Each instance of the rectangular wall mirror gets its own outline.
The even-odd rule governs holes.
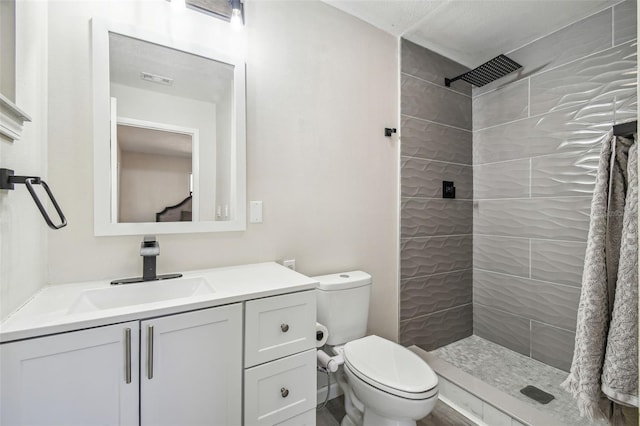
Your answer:
[[[245,68],[243,62],[205,47],[175,39],[121,23],[92,19],[94,106],[94,235],[119,235],[238,231],[246,229],[246,191]]]

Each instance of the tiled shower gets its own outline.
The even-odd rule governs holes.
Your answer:
[[[637,104],[636,1],[628,0],[539,39],[507,55],[524,66],[521,70],[482,88],[455,87],[444,88],[444,77],[456,77],[464,68],[404,39],[402,43],[401,279],[400,338],[404,345],[414,344],[429,350],[474,334],[558,368],[568,370],[571,362],[592,191],[600,149],[600,140],[613,124],[636,119]],[[456,200],[441,199],[442,179],[456,182]]]

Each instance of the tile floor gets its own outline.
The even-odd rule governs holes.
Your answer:
[[[604,422],[591,422],[580,417],[577,406],[569,394],[560,388],[560,384],[567,377],[568,373],[542,363],[476,336],[466,338],[430,352],[468,373],[524,402],[530,404],[554,417],[567,426],[581,426],[604,425]],[[539,403],[520,393],[520,389],[528,385],[533,385],[553,395],[555,399],[545,405]]]
[[[426,417],[418,422],[418,426],[475,426],[477,425],[441,401],[438,401],[433,411]],[[340,396],[329,401],[326,407],[317,410],[316,419],[316,426],[339,426],[341,421],[345,414],[344,407],[344,397]]]

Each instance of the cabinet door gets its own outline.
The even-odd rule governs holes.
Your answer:
[[[233,426],[241,424],[242,346],[242,304],[226,306],[153,319],[141,322],[141,425],[159,426],[164,425],[200,425]]]
[[[0,425],[137,425],[139,416],[138,399],[139,326],[138,321],[15,342],[0,345]]]

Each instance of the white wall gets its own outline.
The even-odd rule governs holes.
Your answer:
[[[25,123],[23,137],[14,143],[0,138],[0,167],[13,169],[17,175],[31,175],[42,176],[50,185],[56,196],[59,188],[47,179],[46,155],[47,133],[47,3],[18,1],[16,5],[16,104],[31,116],[33,122]],[[47,227],[24,185],[18,185],[14,191],[0,190],[0,321],[22,304],[46,283],[47,239]]]
[[[249,200],[264,201],[264,224],[249,224],[246,232],[159,236],[161,251],[157,268],[162,273],[296,257],[298,270],[309,275],[356,269],[368,270],[374,277],[369,330],[386,337],[397,339],[398,141],[383,137],[384,126],[397,127],[397,39],[318,1],[292,2],[271,1],[246,3],[247,87],[247,160]],[[93,237],[93,199],[77,194],[92,194],[92,155],[90,47],[89,17],[95,14],[150,25],[156,30],[171,33],[178,28],[201,42],[216,39],[230,47],[237,41],[228,35],[226,23],[189,10],[184,20],[172,19],[167,1],[138,2],[50,2],[49,43],[50,92],[49,163],[52,183],[60,189],[60,202],[67,211],[70,224],[64,232],[52,233],[49,242],[49,281],[56,283],[140,275],[141,261],[138,250],[141,237]]]

